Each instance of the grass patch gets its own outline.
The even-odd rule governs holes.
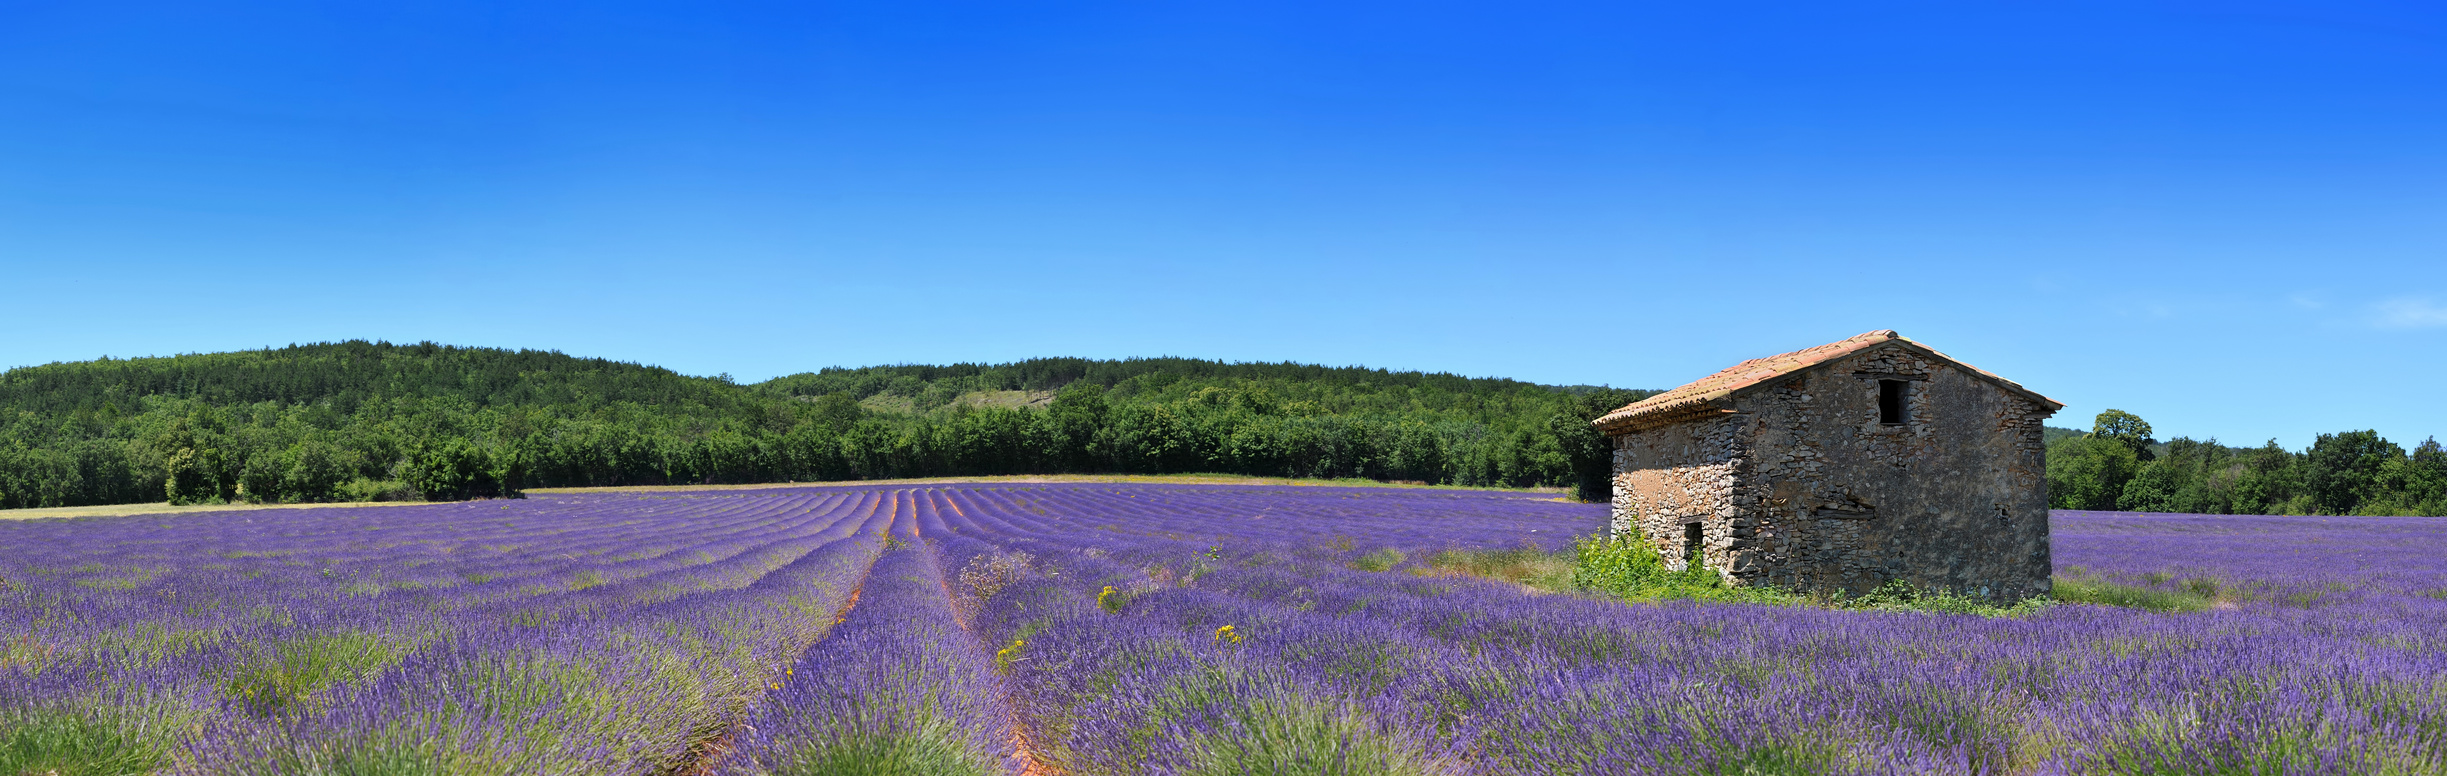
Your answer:
[[[412,743],[353,741],[309,753],[284,751],[274,754],[272,772],[328,774],[351,776],[508,776],[522,772],[518,766],[479,762],[450,752]]]
[[[1415,573],[1427,576],[1471,576],[1503,581],[1544,592],[1593,594],[1633,601],[1684,599],[1765,603],[1801,603],[1802,598],[1766,587],[1735,587],[1726,584],[1716,572],[1703,568],[1670,572],[1653,546],[1640,538],[1612,538],[1592,536],[1579,539],[1571,551],[1549,552],[1533,547],[1490,550],[1451,549],[1430,556]]]
[[[2100,577],[2081,575],[2058,575],[2053,582],[2053,598],[2060,602],[2097,604],[2164,612],[2191,612],[2209,609],[2214,601],[2211,596],[2188,590],[2169,590],[2152,587],[2120,584]]]
[[[198,628],[173,628],[160,622],[142,622],[95,634],[80,652],[133,666],[150,665],[203,648],[221,637],[218,631]]]
[[[853,733],[837,740],[808,745],[793,751],[765,771],[775,776],[987,776],[1001,771],[991,759],[969,749],[962,732],[951,723],[929,715],[908,730],[889,733]]]
[[[1573,588],[1634,601],[1681,599],[1721,602],[1784,604],[1810,603],[1807,598],[1766,586],[1731,586],[1716,571],[1698,564],[1681,571],[1668,570],[1661,552],[1643,537],[1606,537],[1593,535],[1576,539],[1571,555],[1571,580]]]
[[[1548,552],[1532,547],[1502,550],[1448,550],[1430,557],[1417,574],[1473,576],[1504,581],[1545,592],[1587,594],[1629,601],[1692,600],[1715,602],[1810,606],[1852,610],[1913,611],[1990,616],[2023,616],[2044,608],[2052,602],[2036,598],[2001,607],[1982,599],[1920,589],[1900,579],[1861,596],[1800,593],[1762,585],[1731,586],[1717,571],[1703,567],[1671,571],[1654,545],[1639,537],[1588,536],[1576,540],[1572,551]]]
[[[2296,773],[2425,774],[2438,772],[2435,758],[2423,745],[2409,741],[2371,741],[2359,746],[2338,747],[2332,723],[2280,723],[2204,746],[2208,723],[2189,715],[2145,714],[2122,731],[2094,745],[2077,766],[2081,772],[2119,776],[2178,776],[2188,774],[2289,774]]]
[[[2303,608],[2310,608],[2326,598],[2326,593],[2319,591],[2299,591],[2283,595],[2279,600],[2286,604]]]
[[[587,570],[576,573],[567,585],[570,592],[576,592],[605,585],[607,581],[603,574],[594,570]]]
[[[1405,554],[1392,548],[1381,548],[1364,554],[1352,561],[1349,566],[1354,569],[1371,572],[1382,572],[1390,570],[1408,558]]]
[[[1157,742],[1171,737],[1177,743],[1181,766],[1174,772],[1190,776],[1236,776],[1243,774],[1338,776],[1388,776],[1445,773],[1448,769],[1347,703],[1307,697],[1225,666],[1211,665],[1205,669],[1169,677],[1161,687],[1141,688],[1149,694],[1138,723],[1117,735],[1124,744],[1106,755],[1112,762],[1072,763],[1071,773],[1139,772],[1148,756],[1170,759]]]
[[[1843,757],[1810,747],[1779,743],[1773,743],[1725,751],[1706,764],[1697,772],[1713,776],[1812,776],[1843,771]]]
[[[1189,741],[1190,763],[1182,772],[1191,776],[1237,776],[1241,774],[1279,774],[1285,776],[1386,776],[1439,773],[1443,770],[1421,753],[1388,738],[1355,710],[1283,695],[1263,696],[1235,711],[1230,724],[1217,726],[1217,732]]]
[[[2000,617],[2020,616],[2035,613],[2057,602],[2053,599],[2037,597],[2028,598],[2009,606],[1999,606],[1985,599],[1960,595],[1941,590],[1924,590],[1904,580],[1892,580],[1869,593],[1856,597],[1837,597],[1828,603],[1836,608],[1861,610],[1908,611]]]
[[[393,663],[405,650],[401,646],[372,633],[346,632],[304,637],[279,644],[266,653],[239,663],[221,682],[222,691],[257,715],[272,715],[292,708],[331,686],[365,677]]]
[[[1631,601],[1687,600],[1812,606],[1845,610],[1908,611],[2000,617],[2026,616],[2056,603],[2087,603],[2162,612],[2205,611],[2234,590],[2226,582],[2210,577],[2184,578],[2162,572],[2150,575],[2151,585],[2127,585],[2073,570],[2055,577],[2053,597],[2028,599],[2009,606],[1939,590],[1924,590],[1902,580],[1891,581],[1869,593],[1856,596],[1802,593],[1763,586],[1731,586],[1711,569],[1669,570],[1656,547],[1639,537],[1588,536],[1577,540],[1572,551],[1548,552],[1529,547],[1499,550],[1446,550],[1428,558],[1415,574],[1469,576],[1499,580],[1546,592],[1591,594]],[[2447,590],[2424,592],[2427,596],[2447,600]],[[1351,566],[1370,570],[1367,555]],[[2296,597],[2317,599],[2319,593],[2296,593]]]
[[[1551,553],[1532,547],[1497,550],[1445,550],[1428,558],[1419,573],[1430,575],[1452,575],[1473,576],[1499,580],[1546,592],[1569,592],[1577,589],[1573,555]]]
[[[41,774],[45,776],[116,776],[150,773],[167,764],[166,746],[128,727],[93,716],[65,711],[28,709],[0,714],[0,774]]]
[[[41,641],[31,634],[0,643],[0,671],[18,667],[30,673],[37,673],[48,664],[50,658],[58,651],[56,647]]]

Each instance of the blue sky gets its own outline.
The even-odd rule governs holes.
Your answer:
[[[2425,4],[1825,3],[947,4],[74,4],[0,3],[0,366],[358,338],[555,349],[754,380],[832,365],[1158,355],[1379,366],[1568,383],[1668,388],[1740,360],[1890,327],[2069,403],[2059,426],[2121,407],[2174,434],[2301,446],[2319,432],[2373,427],[2409,445],[2447,424],[2447,13]]]

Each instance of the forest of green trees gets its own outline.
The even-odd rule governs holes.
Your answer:
[[[1605,497],[1610,451],[1588,420],[1652,392],[1366,369],[1162,358],[1117,360],[1039,359],[1007,364],[826,369],[750,385],[557,352],[351,342],[227,353],[54,364],[0,372],[0,508],[154,502],[194,503],[454,499],[509,495],[535,487],[813,481],[1030,473],[1213,473],[1400,481],[1476,486],[1566,487],[1588,499]],[[2142,419],[2110,410],[2089,433],[2051,428],[2047,461],[2052,507],[2236,513],[2447,515],[2447,458],[2433,439],[2409,452],[2369,431],[2322,435],[2309,449],[2235,448],[2180,438],[2160,444]]]
[[[2313,444],[2301,452],[2285,450],[2273,440],[2258,448],[2236,448],[2180,437],[2161,444],[2153,439],[2150,424],[2129,413],[2111,409],[2099,415],[2090,434],[2052,433],[2048,448],[2048,475],[2052,508],[2230,514],[2404,515],[2447,516],[2447,453],[2433,437],[2409,451],[2369,430],[2319,435]]]
[[[53,364],[0,373],[0,508],[150,502],[202,503],[464,498],[506,495],[534,487],[840,480],[989,474],[1202,472],[1511,486],[1564,486],[1603,493],[1608,451],[1586,421],[1647,392],[1546,386],[1507,380],[1287,364],[1232,364],[1186,359],[1042,359],[1009,364],[830,369],[751,385],[554,352],[352,342],[242,352]],[[960,398],[989,390],[1051,393],[1041,406],[979,406]]]

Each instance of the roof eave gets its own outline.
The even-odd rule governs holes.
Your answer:
[[[1601,432],[1610,434],[1623,433],[1670,424],[1696,417],[1730,411],[1726,404],[1739,390],[1718,390],[1663,405],[1658,405],[1627,413],[1620,411],[1603,416],[1592,422]]]

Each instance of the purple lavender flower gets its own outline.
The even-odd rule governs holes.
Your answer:
[[[1067,483],[793,488],[697,493],[544,496],[518,501],[0,523],[0,772],[792,773],[846,760],[915,772],[1564,774],[1569,773],[2437,773],[2447,768],[2447,523],[2433,519],[2057,513],[2055,555],[2065,589],[2188,605],[2143,609],[2069,603],[2010,617],[1677,602],[1643,605],[1426,572],[1416,561],[1447,549],[1561,548],[1606,524],[1605,508],[1508,493],[1451,490]]]

